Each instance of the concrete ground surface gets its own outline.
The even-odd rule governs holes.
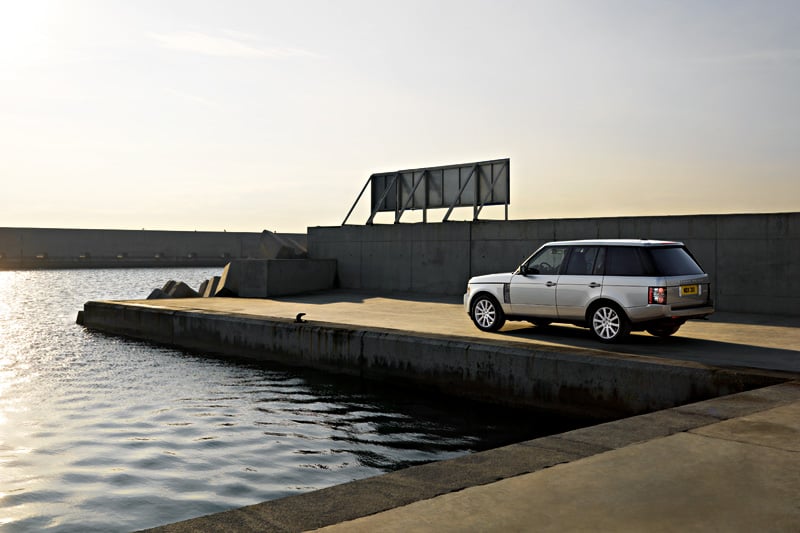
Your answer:
[[[800,513],[800,382],[795,381],[624,419],[439,462],[431,463],[298,495],[175,523],[149,530],[155,533],[222,532],[282,532],[315,530],[351,532],[528,531],[650,531],[798,532]]]
[[[800,323],[799,319],[759,315],[717,314],[709,321],[687,323],[673,338],[662,339],[635,332],[626,343],[609,346],[596,342],[585,329],[555,325],[543,329],[511,321],[498,333],[482,333],[470,321],[459,302],[452,299],[420,299],[407,295],[388,296],[339,291],[271,300],[221,298],[141,301],[145,305],[224,314],[292,318],[302,311],[309,322],[340,323],[494,341],[565,346],[579,351],[694,361],[705,365],[777,371],[787,379],[786,383],[611,422],[446,461],[428,464],[308,493],[155,528],[157,532],[220,531],[390,531],[800,531]]]
[[[608,345],[595,341],[588,329],[565,325],[554,324],[545,328],[538,328],[526,322],[507,322],[500,332],[490,333],[479,331],[471,321],[460,302],[452,298],[434,298],[400,294],[392,296],[344,291],[332,291],[307,295],[270,299],[216,298],[162,300],[142,300],[141,304],[180,310],[200,310],[204,312],[285,318],[294,319],[298,313],[305,313],[304,320],[401,330],[417,333],[431,333],[463,339],[475,338],[497,342],[518,342],[571,348],[582,352],[586,350],[637,356],[647,356],[696,362],[720,367],[741,367],[800,373],[800,317],[719,313],[712,315],[710,320],[688,322],[672,337],[665,339],[654,337],[644,332],[635,332],[624,343]]]
[[[739,532],[774,531],[797,532],[800,528],[800,400],[787,405],[610,451],[538,471],[420,501],[388,511],[323,528],[319,531],[331,532],[500,531],[716,531]]]

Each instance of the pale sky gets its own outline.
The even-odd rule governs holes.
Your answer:
[[[282,1],[0,0],[0,227],[45,227],[303,232],[309,226],[339,226],[371,173],[510,157],[511,161],[511,219],[672,214],[800,211],[800,2],[795,0],[558,1],[462,0]],[[348,223],[364,224],[369,212],[364,199]],[[503,208],[485,208],[481,218],[503,218]],[[455,211],[455,219],[472,217],[471,208]],[[444,210],[429,211],[429,221],[442,220]]]

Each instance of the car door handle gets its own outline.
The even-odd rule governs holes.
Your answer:
[[[552,287],[557,285],[557,283],[556,282],[548,281],[546,284],[547,287]]]
[[[595,288],[603,286],[602,285],[602,284],[595,282],[591,282],[588,286],[591,288]]]

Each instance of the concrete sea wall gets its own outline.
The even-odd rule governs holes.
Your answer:
[[[307,259],[268,259],[260,260],[248,259],[246,260],[234,260],[225,266],[215,294],[222,296],[234,296],[250,298],[269,298],[325,290],[333,288],[336,274],[336,261],[332,259],[313,260]]]
[[[261,233],[129,230],[103,230],[42,228],[0,228],[0,270],[64,268],[156,267],[163,266],[223,266],[233,259],[257,258],[270,257],[268,244]],[[283,234],[305,246],[305,235]]]
[[[711,276],[713,295],[719,311],[765,313],[800,316],[800,213],[777,213],[773,214],[747,214],[526,220],[522,221],[490,221],[331,227],[310,227],[308,233],[310,258],[335,258],[338,263],[339,286],[347,289],[414,292],[454,295],[463,294],[469,276],[513,270],[536,248],[547,241],[594,238],[646,238],[683,241]]]
[[[131,302],[87,302],[78,320],[88,328],[191,350],[279,363],[411,385],[452,395],[501,404],[542,408],[600,418],[619,417],[672,407],[686,403],[773,384],[782,380],[766,373],[727,370],[694,363],[666,362],[652,358],[602,355],[596,352],[579,353],[570,349],[544,346],[532,349],[528,344],[508,342],[501,345],[438,335],[321,323],[297,323],[292,320],[174,309]]]

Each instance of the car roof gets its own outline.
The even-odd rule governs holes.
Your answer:
[[[682,246],[683,242],[659,240],[645,239],[585,239],[583,240],[558,241],[548,242],[545,246],[556,245],[560,245],[585,246],[589,245],[616,246],[637,246],[646,247],[669,246]]]

